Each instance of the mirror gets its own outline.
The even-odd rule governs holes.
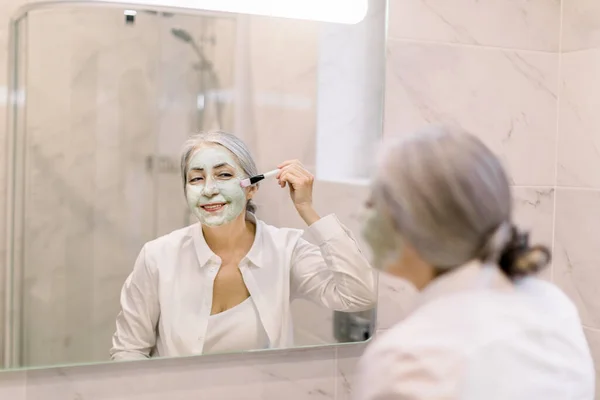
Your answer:
[[[147,6],[97,5],[92,2],[32,5],[12,21],[10,138],[9,229],[2,338],[3,368],[32,367],[158,357],[167,357],[263,350],[367,340],[374,333],[377,282],[360,237],[358,214],[365,199],[373,152],[382,130],[386,1],[372,0],[365,18],[356,25],[217,12],[184,13],[181,9]],[[193,146],[185,162],[186,177],[182,179],[180,167],[183,144],[192,132],[230,131],[243,145],[219,135],[212,135],[228,145]],[[267,177],[254,188],[241,189],[240,180],[246,178],[251,158],[259,175],[280,167],[286,174],[286,188],[279,187],[277,177]],[[244,218],[248,196],[257,206],[255,213]],[[292,197],[288,183],[297,184]],[[310,177],[314,177],[310,204]]]

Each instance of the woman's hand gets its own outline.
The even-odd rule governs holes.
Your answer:
[[[320,219],[320,217],[313,208],[313,201],[312,196],[314,180],[314,176],[297,160],[290,160],[282,163],[277,166],[280,171],[277,176],[278,182],[282,188],[289,186],[290,196],[298,213],[309,226],[313,223]]]

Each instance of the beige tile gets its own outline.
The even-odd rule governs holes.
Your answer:
[[[337,393],[336,400],[349,400],[353,399],[352,395],[354,386],[357,379],[357,365],[365,349],[371,342],[364,344],[357,344],[338,346],[336,360],[337,377],[336,381]],[[376,341],[376,338],[371,339]]]
[[[26,400],[26,371],[13,371],[11,372],[2,372],[0,375],[0,398],[4,399],[17,400]]]
[[[530,233],[530,242],[532,245],[537,244],[542,244],[552,250],[553,236],[554,200],[555,189],[548,187],[540,187],[534,188],[519,187],[513,188],[514,208],[514,221],[520,229]],[[552,277],[552,267],[549,266],[539,274],[544,279],[551,281]]]
[[[135,399],[159,400],[167,397],[179,400],[197,399],[200,392],[203,398],[219,400],[250,399],[280,399],[283,393],[292,400],[313,399],[333,399],[335,392],[335,348],[325,348],[262,352],[251,354],[221,355],[122,363],[110,363],[102,365],[27,371],[27,400],[62,400],[66,398],[100,398],[108,400]]]
[[[210,364],[199,365],[198,361],[186,359],[176,360],[144,361],[118,365],[113,363],[88,367],[64,368],[33,371],[27,372],[27,400],[61,400],[67,398],[81,399],[92,398],[100,398],[108,400],[139,400],[143,399],[154,400],[169,398],[180,400],[196,399],[199,393],[211,399],[233,399],[237,396],[253,400],[262,399],[262,374],[250,365],[244,367],[238,362],[213,360]]]
[[[585,190],[563,189],[558,188],[556,195],[556,217],[554,255],[554,281],[568,294],[578,307],[584,325],[594,328],[600,328],[600,300],[597,283],[600,279],[600,254],[598,250],[600,246],[600,227],[597,222],[600,218],[600,192]]]
[[[600,77],[600,49],[596,49],[570,53],[562,55],[561,80],[561,89],[559,103],[558,165],[558,185],[563,186],[571,186],[595,188],[600,188],[600,116],[597,110],[600,97],[597,90],[593,90],[593,82],[597,82]]]
[[[335,346],[310,349],[296,349],[289,352],[275,352],[263,361],[257,360],[256,367],[261,373],[261,378],[263,385],[263,400],[279,400],[284,392],[286,399],[293,400],[334,399],[336,389]]]
[[[438,123],[458,125],[482,138],[504,161],[516,185],[539,185],[550,186],[554,184],[557,75],[558,56],[554,54],[482,49],[430,44],[410,43],[392,40],[388,46],[385,135],[403,135],[430,123]],[[530,160],[533,152],[536,156],[535,164]]]
[[[486,46],[497,46],[506,48],[551,51],[558,51],[558,45],[560,22],[560,0],[518,0],[514,1],[496,0],[481,1],[475,0],[391,0],[389,4],[390,11],[389,22],[389,36],[393,38],[403,38],[454,43],[474,44]]]
[[[567,1],[562,1],[562,35],[561,50],[565,52],[577,50],[593,48],[600,45],[600,20],[598,16],[600,12],[600,3],[594,0],[569,0]]]

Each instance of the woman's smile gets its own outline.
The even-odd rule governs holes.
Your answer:
[[[221,203],[212,203],[201,205],[200,206],[202,209],[210,213],[215,213],[220,211],[225,207],[227,203],[219,202]]]

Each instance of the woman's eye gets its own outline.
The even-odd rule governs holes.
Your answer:
[[[225,178],[231,178],[233,175],[229,173],[222,173],[218,175],[220,176],[218,177]]]
[[[199,181],[203,179],[202,177],[193,177],[195,178],[191,178],[189,182],[192,183],[198,182]]]

